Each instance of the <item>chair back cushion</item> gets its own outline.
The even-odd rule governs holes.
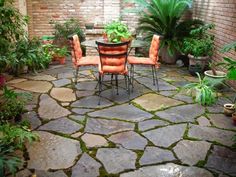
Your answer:
[[[79,59],[82,58],[82,52],[79,39],[78,35],[76,34],[77,35],[73,35],[71,38],[70,42],[71,46],[71,51],[72,61],[75,65]]]
[[[117,43],[116,44],[110,43],[104,43],[96,41],[96,42],[98,46],[98,50],[100,58],[100,72],[104,74],[107,73],[120,74],[124,74],[127,72],[127,68],[126,66],[127,60],[128,46],[129,42]]]
[[[158,35],[154,35],[152,39],[151,45],[149,51],[149,58],[155,63],[157,63],[158,59],[159,61],[158,52],[159,48],[160,38]]]

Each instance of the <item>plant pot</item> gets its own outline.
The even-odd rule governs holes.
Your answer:
[[[233,104],[224,104],[224,114],[227,116],[232,116],[232,115],[235,111],[235,105]]]
[[[201,66],[199,65],[189,65],[189,72],[192,76],[196,76],[197,74],[195,73],[202,73],[202,71],[203,71]]]
[[[85,26],[86,29],[94,29],[94,23],[86,23]]]
[[[205,76],[205,77],[204,79],[208,81],[209,84],[213,86],[218,86],[223,82],[226,77],[226,73],[225,73],[221,71],[215,71],[216,73],[216,75],[213,74],[212,70],[208,70],[204,72]]]
[[[235,111],[232,115],[233,124],[236,126],[236,113]]]
[[[58,60],[60,64],[65,64],[66,57],[58,57]]]
[[[204,69],[208,63],[209,59],[209,56],[201,57],[194,57],[193,55],[189,54],[188,55],[189,61],[189,65],[200,65],[203,71]]]
[[[5,76],[1,75],[0,76],[0,87],[4,86],[6,81],[6,80]]]
[[[166,46],[164,47],[160,50],[161,60],[163,63],[170,64],[175,64],[178,57],[178,53],[177,51],[172,55],[174,56],[169,55],[168,50],[167,52],[167,48]]]

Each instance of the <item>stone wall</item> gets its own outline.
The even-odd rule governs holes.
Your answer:
[[[215,50],[212,59],[218,62],[218,61],[222,61],[223,56],[227,56],[232,58],[236,60],[236,57],[235,52],[232,51],[224,54],[220,53],[220,49],[226,44],[236,41],[236,0],[194,0],[193,13],[193,17],[201,19],[209,23],[213,23],[216,25],[214,30],[212,32],[215,36]],[[236,83],[233,84],[236,86]]]

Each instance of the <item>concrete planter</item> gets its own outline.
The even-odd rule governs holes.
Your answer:
[[[225,73],[221,71],[216,71],[216,75],[213,74],[212,70],[208,70],[204,72],[205,76],[205,78],[209,83],[210,85],[217,86],[221,84],[224,80],[226,77],[226,73]]]
[[[205,67],[207,65],[209,60],[209,56],[199,57],[194,57],[193,55],[189,54],[188,55],[189,61],[189,65],[200,65],[203,71]]]

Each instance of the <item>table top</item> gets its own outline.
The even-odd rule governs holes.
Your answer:
[[[143,41],[144,40],[134,39],[134,41],[133,39],[130,47],[133,48],[137,48],[144,47],[148,46],[147,42]],[[100,39],[94,40],[87,40],[81,43],[82,46],[88,47],[97,48],[97,46],[96,41],[100,41],[103,42],[103,40],[101,37]]]

